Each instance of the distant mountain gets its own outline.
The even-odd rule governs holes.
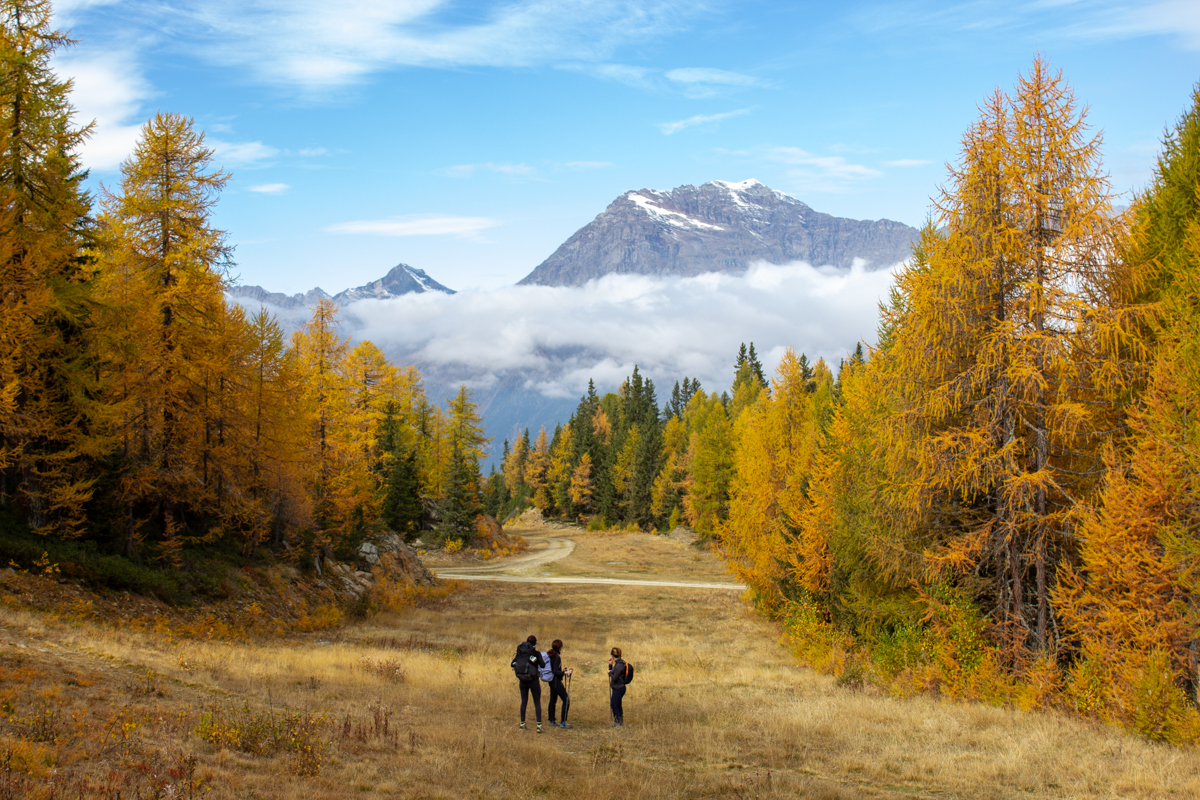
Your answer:
[[[579,285],[608,274],[631,274],[692,276],[714,271],[740,273],[757,261],[779,264],[802,261],[818,266],[850,267],[856,258],[866,261],[870,268],[884,268],[908,258],[919,230],[891,220],[865,221],[840,218],[816,211],[792,197],[752,179],[740,182],[713,181],[697,187],[686,184],[669,192],[646,189],[627,192],[611,203],[605,211],[567,240],[552,255],[518,283],[556,286]]]
[[[282,310],[304,309],[314,306],[320,299],[331,299],[341,307],[363,299],[385,299],[411,293],[437,291],[452,294],[456,293],[432,279],[422,270],[400,263],[380,279],[358,287],[348,289],[331,296],[319,287],[306,292],[293,295],[270,292],[259,286],[235,286],[226,290],[226,294],[240,304],[245,305],[244,301],[270,305]]]

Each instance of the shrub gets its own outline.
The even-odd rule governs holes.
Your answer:
[[[212,706],[204,712],[194,732],[199,738],[216,746],[257,756],[271,756],[281,753],[292,754],[295,771],[303,775],[314,775],[319,772],[326,743],[320,739],[319,733],[325,722],[325,715],[312,712],[254,710],[246,702],[241,708],[217,705]]]

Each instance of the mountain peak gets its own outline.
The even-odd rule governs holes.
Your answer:
[[[686,185],[667,191],[652,189],[630,190],[613,201],[607,209],[562,245],[519,284],[579,285],[611,273],[690,276],[714,271],[740,273],[756,262],[783,264],[802,261],[818,266],[848,268],[859,258],[875,268],[886,268],[908,257],[918,230],[891,220],[865,221],[841,218],[817,212],[795,198],[774,190],[754,178],[736,182],[716,180],[698,186]]]
[[[291,295],[269,292],[260,286],[234,286],[226,290],[226,294],[236,302],[246,300],[290,310],[313,307],[319,300],[328,299],[341,306],[363,299],[386,299],[412,293],[420,293],[432,291],[454,294],[454,290],[447,288],[433,279],[423,270],[401,263],[389,271],[384,277],[361,286],[348,289],[331,296],[318,287],[303,293]]]

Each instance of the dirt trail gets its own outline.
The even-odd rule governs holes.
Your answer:
[[[743,591],[746,587],[739,583],[650,580],[601,576],[532,574],[533,570],[567,558],[575,551],[576,543],[566,537],[526,536],[532,551],[516,556],[497,560],[484,565],[435,568],[435,573],[439,578],[459,580],[519,583],[597,584]],[[571,572],[568,564],[559,569]]]

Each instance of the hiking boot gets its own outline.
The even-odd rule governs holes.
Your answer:
[[[537,733],[542,734],[540,733],[544,733],[544,731],[542,723],[537,723]]]
[[[555,727],[559,727],[558,723],[557,723],[551,719],[548,723],[549,726]]]
[[[526,723],[522,721],[519,725],[519,729],[522,730],[526,730],[527,728]]]
[[[557,726],[564,729],[568,729],[573,728],[573,726],[564,721]]]

